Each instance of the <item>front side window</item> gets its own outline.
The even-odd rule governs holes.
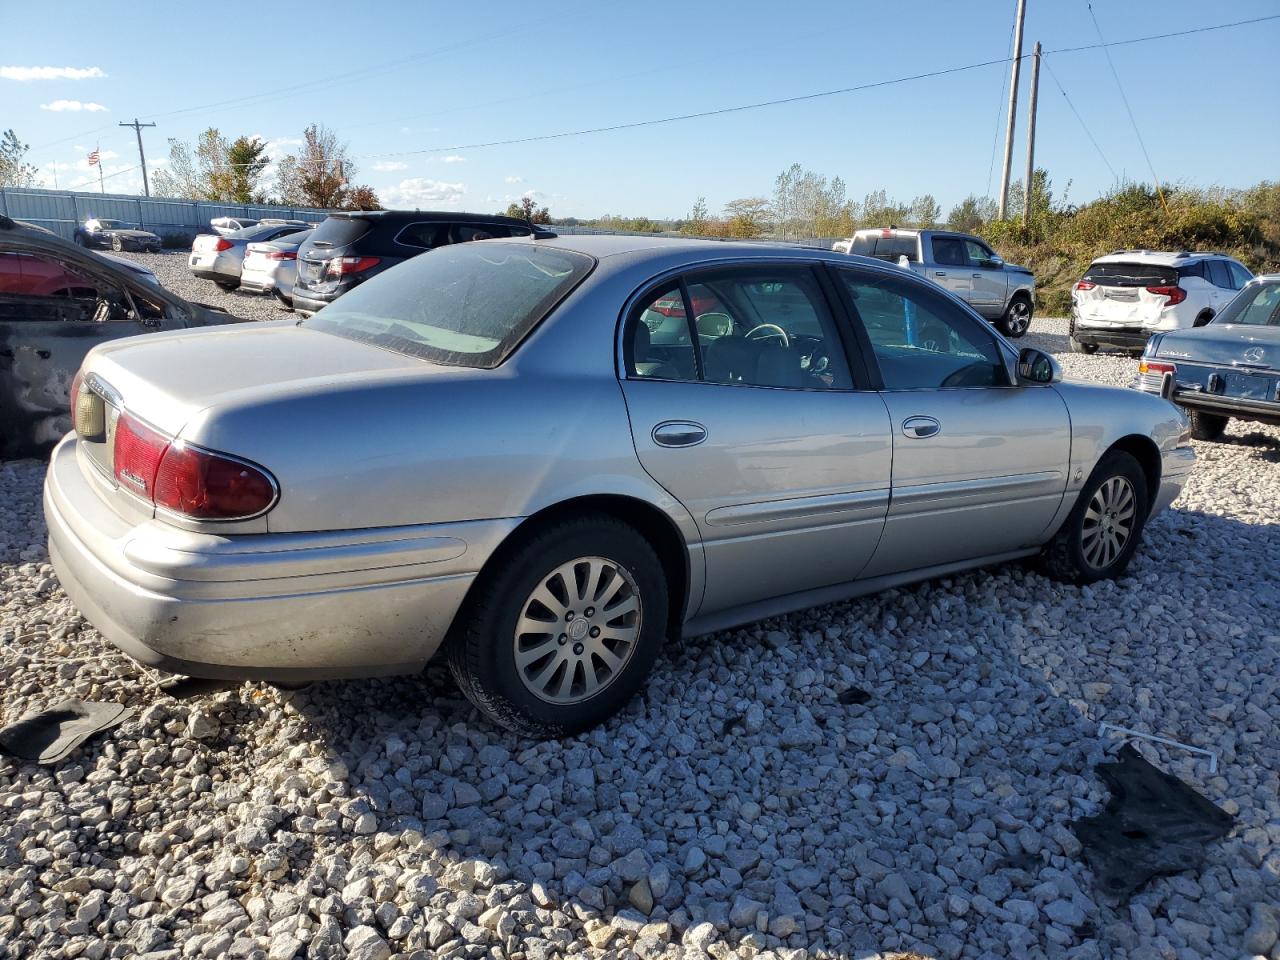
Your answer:
[[[1258,283],[1247,288],[1214,318],[1213,324],[1243,324],[1259,326],[1280,326],[1280,282]]]
[[[395,238],[397,243],[423,249],[433,249],[450,243],[449,224],[444,222],[422,222],[406,225]]]
[[[589,274],[596,261],[587,255],[568,250],[528,244],[496,242],[447,245],[414,258],[363,283],[304,322],[302,326],[441,364],[487,368],[499,365],[540,321]]]
[[[1225,261],[1231,275],[1234,289],[1242,289],[1252,278],[1252,274],[1240,264],[1233,261]]]
[[[1009,386],[1009,375],[998,343],[978,322],[934,292],[900,279],[840,270],[841,281],[853,302],[854,310],[871,343],[886,390],[909,390]]]
[[[984,268],[992,265],[994,253],[984,245],[974,240],[965,240],[964,244],[969,262],[972,266]]]

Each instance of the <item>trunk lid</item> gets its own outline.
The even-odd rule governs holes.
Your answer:
[[[1152,293],[1148,287],[1177,287],[1179,278],[1178,269],[1168,266],[1131,262],[1108,262],[1091,266],[1072,293],[1079,319],[1093,325],[1111,327],[1142,327],[1155,325],[1170,298],[1164,294]]]
[[[1162,336],[1154,353],[1154,357],[1170,359],[1182,367],[1185,362],[1262,370],[1280,370],[1280,328],[1212,323],[1192,330],[1174,332]]]
[[[419,375],[445,369],[418,359],[298,326],[294,320],[249,325],[236,325],[149,335],[105,344],[94,350],[85,362],[82,388],[102,398],[104,431],[96,440],[81,438],[82,450],[92,468],[109,480],[113,476],[114,434],[122,410],[168,437],[176,437],[197,414],[212,407],[247,404],[292,393],[303,394],[350,381],[363,381],[381,375]],[[104,499],[123,515],[137,515],[141,501],[111,484],[94,484]]]

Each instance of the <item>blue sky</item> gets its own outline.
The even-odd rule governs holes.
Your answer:
[[[1000,158],[992,160],[1009,64],[810,101],[624,131],[497,147],[451,147],[671,116],[844,87],[1008,56],[1014,0],[896,3],[743,0],[710,2],[381,3],[302,11],[200,4],[148,5],[132,17],[111,3],[34,4],[0,0],[0,128],[13,127],[32,148],[28,158],[64,187],[92,179],[84,154],[100,145],[111,192],[140,190],[134,133],[115,124],[136,117],[159,124],[144,133],[150,164],[164,159],[168,136],[189,140],[206,127],[267,138],[274,152],[287,151],[308,122],[324,122],[347,141],[359,175],[393,205],[489,211],[529,191],[557,215],[682,216],[702,194],[714,212],[736,197],[769,195],[776,174],[793,162],[845,181],[853,198],[880,187],[901,200],[929,191],[947,208],[969,193],[996,193]],[[1280,129],[1270,120],[1280,88],[1273,69],[1280,19],[1257,25],[1115,48],[1111,52],[1157,173],[1164,182],[1243,187],[1276,174]],[[1047,55],[1041,82],[1036,164],[1049,168],[1056,192],[1080,203],[1104,191],[1119,177],[1151,179],[1102,50]],[[1095,0],[1094,11],[1108,42],[1280,13],[1275,0]],[[1025,52],[1039,39],[1049,51],[1098,41],[1084,0],[1028,0]],[[1028,64],[1024,64],[1014,171],[1023,169]],[[1054,83],[1056,75],[1106,155],[1100,157]]]

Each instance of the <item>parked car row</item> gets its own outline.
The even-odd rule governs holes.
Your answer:
[[[517,218],[461,213],[407,211],[335,212],[316,227],[296,221],[266,221],[214,237],[196,238],[188,264],[194,276],[212,280],[227,291],[239,287],[249,292],[271,293],[307,316],[372,277],[429,249],[474,240],[530,236],[537,230],[530,222]]]

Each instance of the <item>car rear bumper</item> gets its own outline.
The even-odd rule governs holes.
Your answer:
[[[1244,399],[1190,390],[1176,390],[1171,398],[1174,403],[1185,408],[1228,417],[1274,425],[1280,425],[1280,402]]]
[[[227,535],[195,533],[152,519],[137,524],[118,515],[103,501],[80,466],[74,436],[68,436],[52,454],[44,496],[51,560],[65,591],[87,619],[113,644],[142,663],[190,676],[287,681],[410,673],[420,670],[442,641],[480,567],[518,521],[514,519],[319,533]]]
[[[240,278],[240,289],[254,293],[270,293],[276,289],[276,284],[273,276],[258,274],[243,273]]]
[[[1143,349],[1152,335],[1160,331],[1143,327],[1089,326],[1077,322],[1072,326],[1071,337],[1081,343],[1095,346],[1131,350]]]

